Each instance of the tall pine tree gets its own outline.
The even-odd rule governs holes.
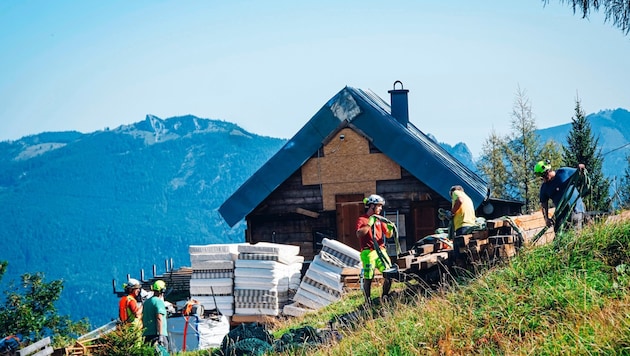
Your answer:
[[[572,119],[572,127],[567,138],[567,144],[564,148],[563,153],[563,159],[566,165],[570,167],[577,167],[581,162],[585,165],[591,181],[591,191],[589,195],[583,198],[587,211],[610,211],[610,202],[609,193],[610,181],[604,177],[602,170],[603,157],[601,153],[601,148],[598,148],[598,144],[599,138],[595,138],[592,133],[591,126],[585,116],[582,108],[580,99],[576,97],[575,115]]]

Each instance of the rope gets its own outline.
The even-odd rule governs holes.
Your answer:
[[[384,216],[373,214],[372,216],[378,220],[392,226],[393,228],[393,233],[392,238],[394,238],[396,250],[396,255],[399,255],[401,252],[398,235],[398,231],[396,225]],[[393,267],[391,261],[385,258],[376,239],[375,232],[375,227],[373,224],[371,228],[372,230],[372,236],[373,240],[374,248],[379,258],[383,264],[387,268]]]

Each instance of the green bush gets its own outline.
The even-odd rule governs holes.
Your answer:
[[[94,354],[97,356],[155,356],[155,349],[151,346],[143,342],[142,329],[134,324],[125,324],[120,326],[114,331],[105,335],[97,342],[103,346],[95,349]]]

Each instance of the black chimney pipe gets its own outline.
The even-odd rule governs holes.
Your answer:
[[[391,115],[399,121],[403,125],[406,127],[409,122],[408,103],[408,94],[409,90],[404,90],[402,82],[397,80],[393,85],[393,90],[389,90],[390,95],[391,107]],[[400,89],[396,89],[396,84],[400,84]]]

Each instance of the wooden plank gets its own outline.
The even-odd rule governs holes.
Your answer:
[[[454,245],[463,246],[467,246],[469,243],[473,235],[472,234],[469,234],[465,235],[461,235],[453,237]]]
[[[499,228],[508,225],[506,224],[510,224],[504,219],[489,219],[491,220],[486,220],[486,225],[487,229],[491,229],[490,230]]]
[[[405,251],[398,255],[400,256],[397,257],[401,258],[407,256],[414,256],[416,253],[416,251],[412,249],[412,250]]]
[[[296,213],[310,217],[315,218],[319,218],[319,213],[298,207],[297,209],[296,207]]]
[[[341,275],[343,276],[360,275],[361,271],[361,268],[350,267],[346,267],[341,271]]]
[[[424,244],[426,245],[417,246],[416,249],[416,256],[420,256],[432,253],[435,249],[435,244]]]
[[[528,230],[544,227],[546,224],[545,220],[541,217],[540,219],[526,221],[524,222],[519,222],[518,226],[523,230],[527,231]]]
[[[606,224],[616,223],[630,219],[630,210],[625,210],[620,213],[620,214],[609,216],[606,220]]]
[[[115,330],[117,326],[118,321],[114,320],[90,332],[79,337],[77,340],[89,340],[94,339],[109,333]]]
[[[499,257],[504,258],[510,258],[516,255],[516,249],[514,245],[515,244],[503,244],[505,245],[497,246],[498,252]]]
[[[489,237],[485,239],[473,240],[471,240],[467,246],[470,247],[479,247],[487,244],[490,243]]]
[[[500,245],[514,243],[515,239],[515,235],[498,235],[496,236],[492,236],[488,237],[488,241],[493,244]]]
[[[54,351],[50,346],[50,336],[40,340],[22,349],[18,350],[18,356],[43,356],[52,354]]]
[[[236,314],[231,317],[231,324],[237,325],[243,323],[249,323],[256,322],[264,324],[269,323],[276,322],[277,318],[272,316],[266,315],[238,315]]]
[[[448,252],[439,252],[437,253],[433,253],[428,255],[417,257],[412,263],[411,267],[417,269],[427,269],[432,267],[436,265],[442,261],[448,259]]]
[[[555,236],[555,233],[552,227],[551,227],[539,238],[535,245],[536,246],[538,246],[546,244],[554,240]],[[525,235],[526,243],[531,243],[531,240],[545,227],[541,227],[539,228],[526,231],[525,230]]]
[[[473,231],[472,235],[472,239],[475,240],[482,239],[486,239],[489,235],[489,233],[487,229],[485,230],[481,230]]]
[[[544,218],[541,211],[536,212],[531,214],[525,215],[520,215],[511,217],[512,219],[521,229],[526,230],[537,227],[541,227],[544,226]],[[549,216],[553,215],[555,211],[555,208],[549,208]]]
[[[416,257],[412,255],[406,255],[408,256],[399,257],[396,263],[400,269],[406,269],[410,267],[412,265],[411,264]]]

